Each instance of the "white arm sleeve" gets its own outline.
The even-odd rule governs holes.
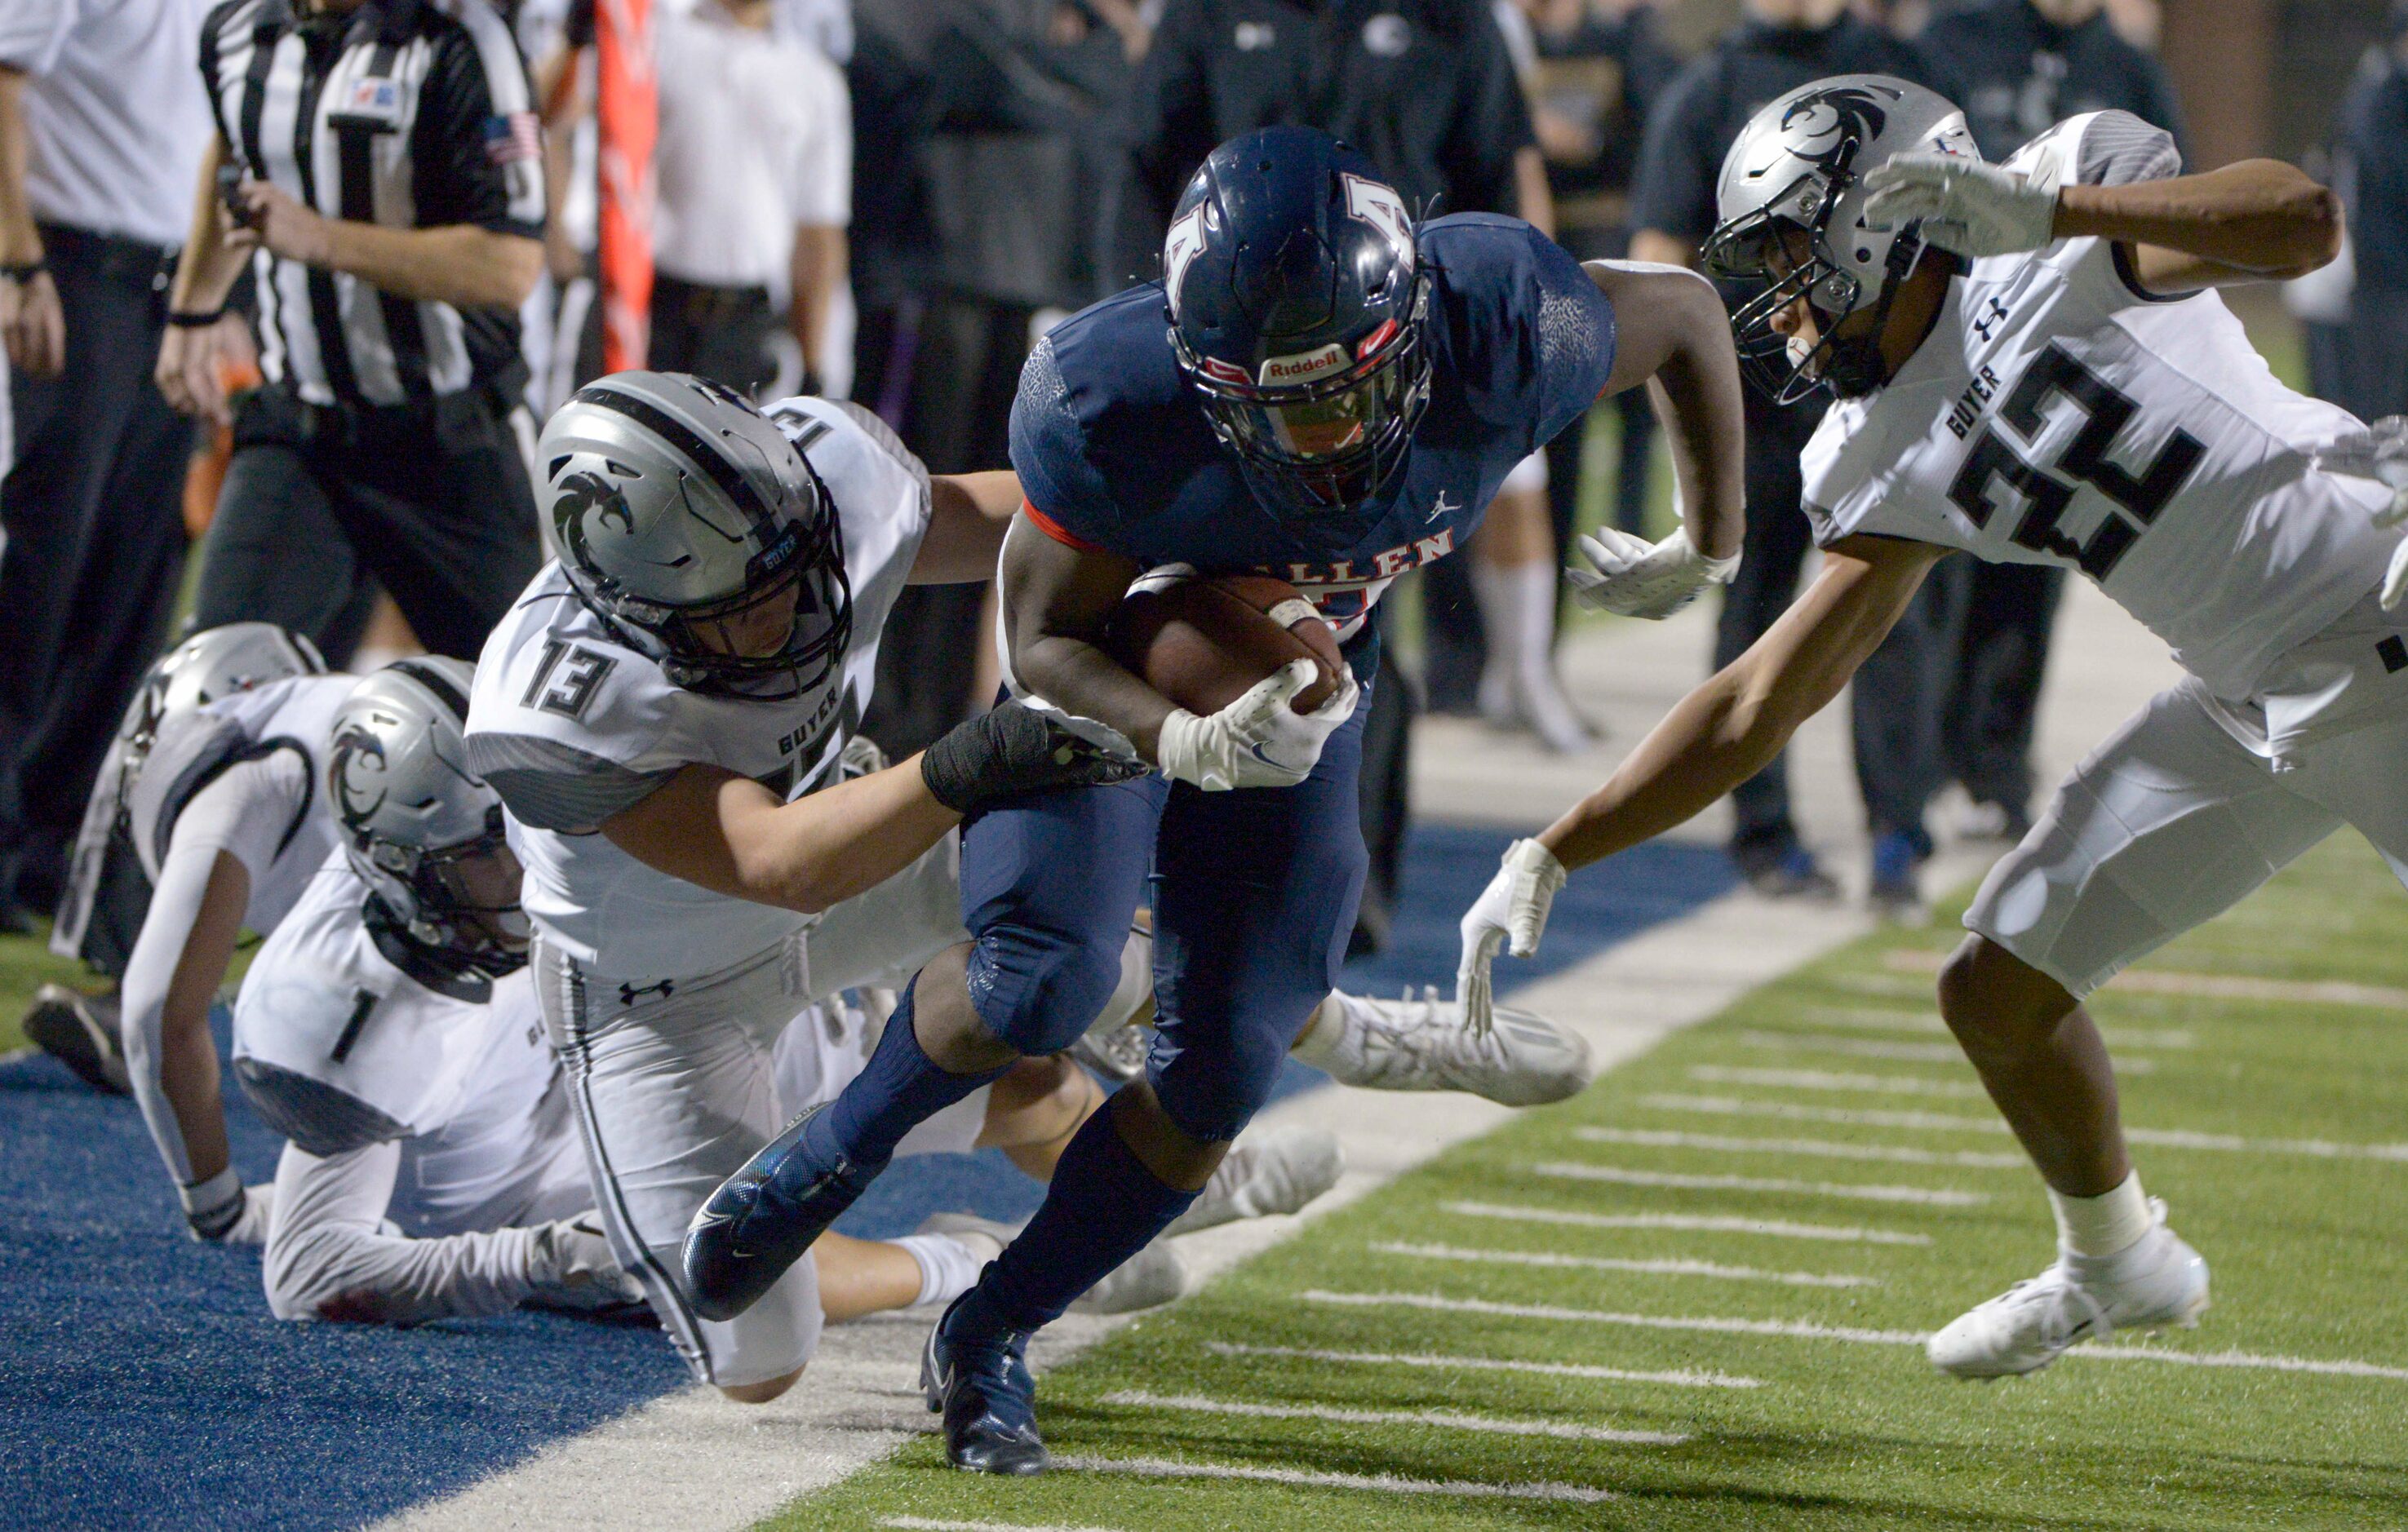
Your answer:
[[[131,1085],[163,1161],[179,1187],[195,1180],[179,1121],[165,1090],[163,1048],[165,1009],[172,980],[194,928],[218,852],[224,850],[243,863],[255,885],[274,856],[276,844],[291,823],[297,795],[308,787],[306,766],[289,752],[234,766],[196,795],[177,818],[169,849],[122,984],[122,1022]]]
[[[486,1315],[513,1310],[536,1290],[529,1271],[538,1231],[517,1227],[438,1238],[410,1238],[390,1232],[384,1217],[404,1153],[402,1142],[392,1141],[322,1158],[287,1144],[278,1167],[275,1217],[266,1244],[263,1272],[269,1307],[279,1320],[331,1319],[405,1324],[442,1318]]]

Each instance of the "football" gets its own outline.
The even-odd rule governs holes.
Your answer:
[[[1326,702],[1339,687],[1342,662],[1334,632],[1294,586],[1268,575],[1237,575],[1203,578],[1179,567],[1150,572],[1134,583],[1108,625],[1105,646],[1114,658],[1179,706],[1201,716],[1220,710],[1281,666],[1301,657],[1315,660],[1321,675],[1292,701],[1297,711],[1308,712]]]

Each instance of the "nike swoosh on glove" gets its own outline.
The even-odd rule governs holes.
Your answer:
[[[1580,602],[1590,609],[1647,620],[1661,620],[1685,608],[1708,585],[1727,583],[1735,575],[1742,559],[1736,554],[1724,558],[1706,557],[1696,546],[1684,526],[1656,544],[1611,527],[1601,527],[1597,535],[1579,537],[1578,547],[1595,572],[1568,566],[1564,574]]]
[[[1182,709],[1174,710],[1162,723],[1156,752],[1162,770],[1171,777],[1207,791],[1294,786],[1309,777],[1328,737],[1352,717],[1362,693],[1350,669],[1340,665],[1341,685],[1318,709],[1297,714],[1290,704],[1319,674],[1315,661],[1297,658],[1213,714],[1200,716]]]
[[[1568,880],[1568,871],[1547,848],[1534,838],[1515,840],[1504,853],[1498,872],[1462,918],[1459,928],[1461,947],[1455,998],[1464,1008],[1464,1025],[1477,1035],[1486,1035],[1494,1024],[1490,967],[1500,948],[1518,957],[1533,956],[1545,928],[1553,899]]]
[[[2312,458],[2315,466],[2325,472],[2376,480],[2391,491],[2390,503],[2374,510],[2372,520],[2378,528],[2389,529],[2408,524],[2408,417],[2394,415],[2370,422],[2362,432],[2340,438],[2316,450]],[[2403,540],[2393,551],[2382,588],[2381,604],[2387,610],[2398,610],[2408,598],[2408,540]]]
[[[1871,193],[1864,212],[1869,224],[1894,227],[1920,219],[1927,241],[1972,259],[2038,250],[2053,241],[2057,197],[2055,188],[2036,185],[2024,177],[1971,158],[1932,153],[1897,154],[1869,173],[1863,182]]]

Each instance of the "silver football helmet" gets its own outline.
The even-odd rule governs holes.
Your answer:
[[[1750,119],[1723,162],[1717,184],[1717,223],[1701,253],[1706,269],[1717,278],[1763,286],[1731,316],[1743,369],[1777,404],[1792,403],[1823,386],[1842,396],[1866,394],[1886,379],[1876,339],[1899,287],[1926,249],[1918,222],[1894,228],[1868,222],[1863,177],[1895,154],[1914,151],[1981,157],[1959,107],[1930,90],[1892,76],[1843,74],[1816,80],[1777,98]],[[1803,295],[1813,307],[1819,338],[1811,347],[1778,333],[1773,319]],[[1870,334],[1841,340],[1833,332],[1852,314],[1870,309],[1876,315]]]
[[[800,451],[742,396],[716,383],[683,374],[624,372],[605,376],[581,390],[547,422],[538,449],[564,570],[584,602],[635,647],[656,655],[672,683],[695,689],[763,698],[794,697],[817,686],[840,664],[850,638],[851,603],[838,519],[827,492]]]
[[[464,732],[474,667],[457,659],[419,656],[397,662],[362,680],[338,707],[330,726],[327,785],[349,863],[369,889],[384,925],[416,948],[448,956],[458,966],[496,978],[524,964],[529,927],[519,900],[519,866],[505,843],[503,809],[496,793],[467,768]]]
[[[327,673],[325,661],[308,637],[267,623],[246,622],[211,628],[187,638],[153,664],[142,680],[122,723],[119,737],[128,771],[138,766],[165,722],[229,694],[285,678]]]

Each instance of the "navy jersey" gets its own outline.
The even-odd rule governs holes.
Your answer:
[[[1396,577],[1464,546],[1511,468],[1582,415],[1600,394],[1612,366],[1616,331],[1612,305],[1570,256],[1522,221],[1490,214],[1455,214],[1420,226],[1418,254],[1434,278],[1426,343],[1432,348],[1432,392],[1405,463],[1371,502],[1347,517],[1344,545],[1327,551],[1261,506],[1249,490],[1234,455],[1221,447],[1174,362],[1162,286],[1151,282],[1083,309],[1051,331],[1027,360],[1010,419],[1010,454],[1036,524],[1067,544],[1121,554],[1150,567],[1180,562],[1208,574],[1261,571],[1295,583],[1346,641],[1362,633],[1369,608]]]

